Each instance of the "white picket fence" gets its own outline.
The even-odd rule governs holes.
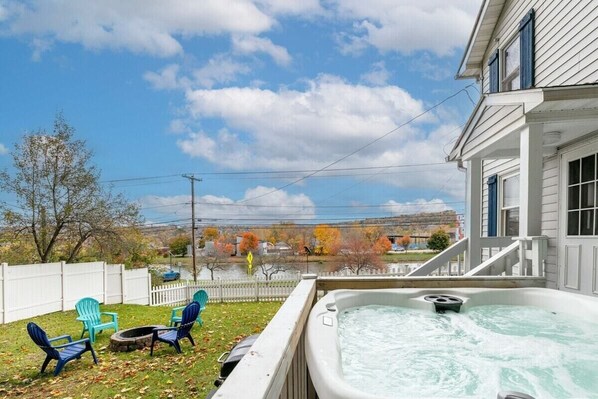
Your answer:
[[[63,262],[52,263],[8,266],[5,262],[1,264],[0,273],[0,320],[1,324],[59,311],[74,309],[75,302],[84,297],[92,297],[105,304],[113,304],[120,303],[148,305],[151,281],[147,268],[129,270],[125,270],[124,265],[109,265],[104,262],[97,262],[70,264]]]
[[[183,305],[189,302],[196,291],[203,288],[208,294],[209,302],[242,302],[265,301],[282,301],[287,298],[301,279],[298,273],[296,276],[273,276],[270,281],[255,278],[240,280],[228,280],[218,278],[214,280],[200,280],[195,283],[191,281],[187,281],[175,284],[156,286],[152,288],[150,306],[170,305]]]
[[[293,276],[280,276],[274,275],[270,281],[259,278],[251,278],[240,280],[233,280],[217,278],[213,280],[198,280],[196,284],[192,281],[184,281],[174,284],[168,284],[152,287],[150,306],[174,306],[183,305],[189,302],[196,291],[203,288],[208,294],[209,302],[241,302],[264,301],[282,301],[287,298],[301,279],[300,273]],[[390,268],[387,270],[367,269],[360,271],[359,276],[371,275],[404,276],[406,271]],[[318,272],[317,276],[357,276],[349,270],[345,269],[340,271],[324,272]]]

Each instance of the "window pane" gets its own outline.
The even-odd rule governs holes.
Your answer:
[[[567,235],[573,236],[578,235],[579,235],[579,211],[576,211],[572,212],[568,212],[568,220]]]
[[[574,184],[576,184],[580,182],[580,160],[576,160],[576,161],[569,162],[569,185]]]
[[[520,63],[520,47],[519,38],[517,37],[506,49],[504,53],[505,55],[505,77],[509,75],[519,67]]]
[[[509,84],[509,91],[521,89],[520,88],[520,79],[519,74],[518,74],[513,77]]]
[[[592,156],[586,157],[582,159],[582,180],[583,182],[595,180],[595,157],[593,154]]]
[[[503,207],[510,207],[519,205],[519,175],[509,178],[505,179],[503,185]]]
[[[518,207],[513,209],[509,209],[505,211],[505,236],[519,236],[519,211]]]
[[[588,183],[581,185],[581,208],[586,208],[593,207],[594,205],[594,182],[590,183]],[[571,190],[573,187],[568,188]],[[576,186],[574,187],[578,187],[580,186]],[[568,208],[571,209],[573,208]]]
[[[594,230],[593,226],[594,218],[594,211],[592,210],[584,210],[586,211],[581,211],[581,235],[593,235]]]
[[[578,186],[573,186],[568,188],[568,209],[570,210],[579,209],[579,188],[580,186],[576,185]]]

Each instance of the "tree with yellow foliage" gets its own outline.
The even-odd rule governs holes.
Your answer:
[[[314,230],[314,236],[317,242],[315,248],[316,254],[321,255],[335,255],[338,253],[341,243],[341,233],[339,229],[331,227],[325,224],[317,225]]]

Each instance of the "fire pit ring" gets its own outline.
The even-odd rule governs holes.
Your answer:
[[[166,327],[163,325],[149,325],[147,326],[142,326],[119,331],[115,333],[111,336],[109,349],[115,352],[127,352],[148,347],[151,345],[152,336],[154,328],[159,328]]]

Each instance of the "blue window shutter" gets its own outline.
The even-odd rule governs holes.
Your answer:
[[[496,51],[490,58],[488,62],[489,68],[489,93],[495,93],[499,91],[499,50]]]
[[[489,177],[487,182],[488,186],[488,237],[493,237],[497,236],[497,208],[498,204],[497,175],[494,175]]]
[[[520,33],[520,85],[521,89],[528,89],[534,87],[534,71],[535,67],[534,52],[534,25],[535,13],[533,9],[521,20],[519,29]]]

